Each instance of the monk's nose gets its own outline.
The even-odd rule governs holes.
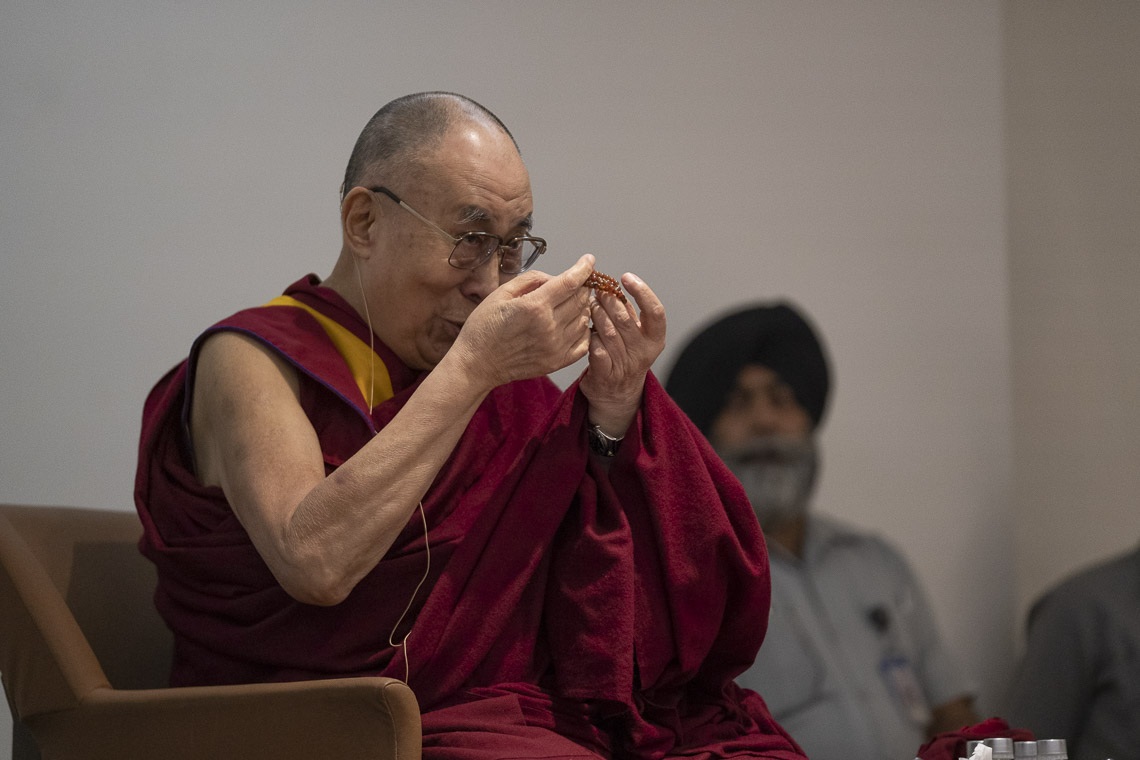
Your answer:
[[[475,269],[469,271],[469,275],[464,283],[465,295],[478,304],[499,286],[500,282],[499,256],[497,254],[492,256]]]

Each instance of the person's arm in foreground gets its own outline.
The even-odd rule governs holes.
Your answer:
[[[347,462],[326,478],[317,435],[299,404],[297,372],[256,341],[235,333],[221,333],[204,344],[199,360],[191,423],[200,481],[220,487],[266,563],[286,591],[304,603],[336,605],[378,563],[406,523],[455,446],[480,403],[492,389],[507,382],[549,374],[582,358],[589,344],[588,291],[581,287],[594,262],[588,255],[558,276],[528,272],[500,286],[472,312],[455,343],[391,422]]]

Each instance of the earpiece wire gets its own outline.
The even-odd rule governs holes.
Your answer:
[[[424,573],[413,591],[405,608],[394,625],[388,639],[389,646],[401,648],[405,662],[405,674],[404,683],[408,683],[410,676],[410,662],[407,645],[411,632],[411,628],[398,644],[393,640],[400,625],[408,614],[420,590],[429,577],[431,563],[431,555],[427,520],[421,498],[417,505],[420,513],[424,532],[425,556],[426,560]],[[374,333],[359,263],[353,258],[364,308],[366,322],[368,326],[370,352],[368,409],[370,415],[374,406],[375,355]]]

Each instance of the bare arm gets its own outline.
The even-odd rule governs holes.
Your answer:
[[[396,417],[352,458],[326,478],[316,433],[299,404],[297,377],[293,368],[253,339],[234,333],[222,333],[206,341],[199,357],[191,427],[202,483],[220,486],[265,562],[286,591],[301,601],[317,604],[337,604],[383,557],[429,487],[486,395],[503,382],[551,373],[585,355],[588,342],[587,296],[581,286],[593,259],[586,257],[556,278],[536,272],[517,278],[498,289],[474,311],[451,350],[426,378]]]

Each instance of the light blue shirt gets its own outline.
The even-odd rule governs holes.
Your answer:
[[[775,718],[797,740],[812,760],[911,760],[924,740],[929,714],[925,710],[977,691],[943,645],[922,590],[901,554],[879,537],[857,532],[830,518],[811,516],[802,561],[769,541],[772,583],[772,604],[767,635],[753,667],[737,679],[739,685],[759,692]]]

